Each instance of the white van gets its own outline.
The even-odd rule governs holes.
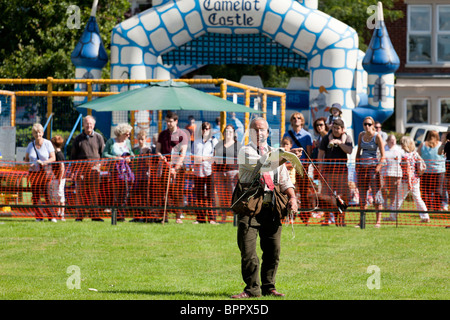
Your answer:
[[[436,125],[422,124],[424,125],[419,125],[407,126],[406,129],[405,134],[406,134],[412,137],[415,142],[417,148],[422,142],[423,142],[425,138],[428,131],[434,130],[440,132],[440,136],[442,136],[442,133],[446,133],[446,132],[450,131],[448,127],[440,125]]]

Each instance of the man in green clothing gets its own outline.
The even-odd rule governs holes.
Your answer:
[[[243,214],[238,215],[238,227],[237,240],[241,255],[241,268],[242,276],[246,286],[243,292],[231,297],[237,299],[255,297],[262,295],[284,296],[284,294],[277,292],[275,286],[275,277],[279,261],[282,224],[279,214],[275,212],[272,204],[273,186],[279,183],[281,191],[289,197],[289,206],[294,213],[298,210],[297,199],[295,195],[294,186],[291,181],[287,169],[282,161],[265,162],[261,169],[260,177],[264,177],[265,185],[265,193],[262,211],[253,217]],[[255,118],[250,125],[251,143],[241,148],[238,156],[239,170],[239,178],[241,183],[250,183],[253,171],[259,159],[273,150],[267,143],[269,132],[269,126],[265,118]],[[262,251],[261,282],[259,276],[259,261],[256,251],[256,242],[259,233],[260,244]],[[301,155],[301,149],[292,150],[297,156]],[[277,172],[277,179],[274,178]]]

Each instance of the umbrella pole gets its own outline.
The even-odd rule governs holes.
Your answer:
[[[167,204],[168,198],[168,194],[170,182],[170,176],[171,164],[169,163],[168,171],[167,184],[165,196],[165,199],[164,210],[162,223],[164,226],[166,215]]]

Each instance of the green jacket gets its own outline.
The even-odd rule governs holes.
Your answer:
[[[115,138],[111,138],[106,142],[102,155],[103,158],[112,158],[117,157],[122,155],[118,155],[113,152],[113,146],[115,142]],[[132,148],[131,143],[129,139],[128,138],[125,142],[127,147],[129,150],[130,154],[134,154],[132,152]]]

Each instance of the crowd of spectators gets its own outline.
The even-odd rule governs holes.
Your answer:
[[[43,197],[46,203],[55,204],[54,208],[36,206],[35,212],[36,221],[43,221],[45,212],[48,219],[55,222],[59,219],[64,220],[67,200],[64,189],[68,180],[74,187],[72,203],[76,205],[75,213],[76,221],[81,221],[87,216],[96,221],[102,221],[101,215],[113,209],[117,210],[117,221],[123,221],[131,214],[133,222],[167,222],[167,206],[175,213],[177,223],[183,223],[184,214],[190,211],[196,214],[195,224],[208,222],[213,225],[227,221],[232,192],[239,178],[237,155],[242,146],[244,127],[234,113],[229,124],[220,132],[219,117],[213,125],[208,122],[198,122],[190,115],[186,128],[180,129],[178,125],[178,114],[168,111],[165,120],[167,129],[150,138],[145,130],[136,133],[137,145],[133,148],[130,138],[133,129],[127,122],[115,126],[113,137],[106,141],[95,130],[95,118],[87,115],[83,120],[83,131],[73,140],[70,161],[66,161],[61,150],[65,140],[60,136],[54,136],[50,141],[45,139],[42,126],[36,123],[32,129],[34,140],[28,145],[25,160],[30,163],[29,176],[33,204],[38,204]],[[395,135],[388,135],[381,130],[381,124],[368,116],[362,122],[364,130],[358,135],[355,163],[355,179],[349,179],[349,156],[354,150],[354,141],[346,132],[340,105],[334,104],[330,111],[330,117],[317,118],[313,124],[313,134],[304,129],[305,120],[302,113],[296,112],[290,116],[290,127],[280,141],[280,146],[286,150],[303,148],[301,159],[305,174],[301,175],[290,164],[286,163],[290,178],[295,187],[300,209],[292,218],[298,217],[305,226],[312,217],[324,218],[320,223],[325,226],[334,223],[338,226],[345,226],[345,213],[341,212],[330,202],[329,210],[317,212],[320,201],[318,194],[325,198],[339,196],[348,203],[359,206],[361,210],[367,210],[370,205],[374,204],[376,221],[375,227],[379,228],[382,221],[396,221],[406,196],[411,193],[422,222],[430,222],[427,210],[448,210],[448,195],[450,148],[450,134],[444,133],[441,139],[437,131],[430,131],[425,140],[417,149],[412,139],[406,136],[401,138],[398,145]],[[100,202],[102,196],[110,197],[111,209],[105,209]],[[421,160],[427,165],[423,173],[417,168]],[[382,208],[391,211],[390,216],[382,219]],[[189,196],[184,191],[191,186]]]

